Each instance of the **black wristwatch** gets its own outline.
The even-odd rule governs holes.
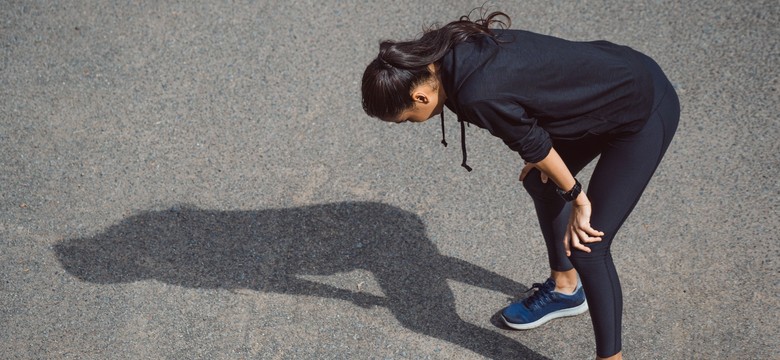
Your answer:
[[[578,180],[575,177],[575,184],[572,188],[572,189],[568,191],[564,191],[560,188],[556,188],[557,192],[566,202],[570,202],[576,199],[581,192],[582,188],[582,187]]]

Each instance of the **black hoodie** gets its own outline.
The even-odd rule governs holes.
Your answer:
[[[501,139],[527,162],[535,163],[545,158],[552,147],[552,139],[577,139],[593,134],[612,134],[637,131],[643,126],[651,111],[653,92],[652,78],[642,59],[644,55],[628,47],[616,45],[605,41],[575,42],[519,30],[493,30],[496,36],[481,35],[456,45],[442,58],[440,68],[441,81],[447,96],[446,106],[458,116],[459,121],[465,121],[486,129]]]

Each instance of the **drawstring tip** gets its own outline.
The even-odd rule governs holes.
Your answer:
[[[471,172],[473,169],[465,163],[462,163],[461,166],[465,168],[468,172]]]
[[[441,143],[444,147],[447,147],[448,144],[447,143],[445,140],[442,140]]]

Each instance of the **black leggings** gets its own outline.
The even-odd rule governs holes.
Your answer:
[[[636,133],[613,136],[592,136],[577,140],[553,141],[553,146],[572,173],[576,174],[597,156],[600,156],[586,191],[592,205],[591,226],[605,233],[601,242],[586,244],[592,251],[588,253],[572,249],[571,257],[567,258],[562,244],[571,207],[558,196],[553,181],[542,184],[538,170],[531,171],[523,182],[526,189],[533,199],[541,228],[547,246],[550,265],[553,270],[566,271],[575,268],[581,278],[588,302],[596,339],[597,355],[601,357],[612,356],[621,350],[622,293],[618,277],[610,252],[610,247],[615,235],[636,204],[667,149],[676,130],[680,114],[679,101],[673,88],[657,64],[650,57],[645,60],[653,73],[655,90],[653,110],[644,128]]]

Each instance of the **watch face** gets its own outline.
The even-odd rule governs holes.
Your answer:
[[[577,183],[569,195],[570,199],[569,201],[573,201],[578,196],[581,191],[581,187],[579,183]]]

